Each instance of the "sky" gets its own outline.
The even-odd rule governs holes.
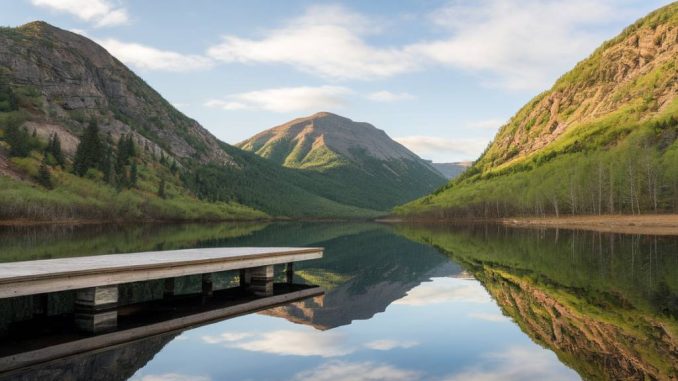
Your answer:
[[[471,0],[370,1],[250,0],[135,1],[123,0],[0,0],[0,25],[17,26],[37,19],[91,38],[131,68],[176,107],[225,142],[235,144],[263,130],[323,110],[375,125],[425,159],[446,162],[476,159],[503,124],[526,102],[552,85],[556,79],[634,21],[671,1],[665,0]]]

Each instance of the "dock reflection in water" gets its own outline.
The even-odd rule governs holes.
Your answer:
[[[324,258],[297,264],[294,284],[317,284],[326,291],[325,295],[273,306],[262,311],[97,352],[90,360],[50,364],[60,371],[78,367],[75,379],[185,380],[200,381],[229,379],[306,380],[474,380],[676,379],[677,374],[678,238],[576,232],[509,229],[502,227],[383,226],[374,224],[280,223],[268,225],[200,225],[114,229],[109,232],[90,229],[0,232],[1,251],[8,254],[6,260],[68,256],[77,248],[82,255],[192,247],[251,246],[325,246]],[[153,294],[151,286],[123,293],[127,296]],[[21,311],[20,306],[4,307],[2,313]],[[111,369],[98,379],[95,368]]]

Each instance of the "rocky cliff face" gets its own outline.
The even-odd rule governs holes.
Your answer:
[[[30,112],[31,128],[41,135],[58,132],[63,141],[73,140],[93,116],[97,118],[103,131],[112,133],[114,137],[132,131],[141,147],[185,160],[195,158],[199,162],[229,163],[230,158],[219,146],[218,140],[196,122],[179,112],[141,79],[99,45],[83,36],[57,28],[43,22],[34,22],[15,28],[0,28],[0,81],[19,89],[25,96],[24,107]],[[66,144],[66,151],[73,151],[74,145]]]
[[[621,112],[631,114],[619,122],[628,123],[646,120],[670,107],[678,92],[677,70],[678,48],[678,4],[674,3],[652,13],[629,27],[617,37],[605,43],[589,57],[559,79],[551,89],[539,95],[521,109],[498,133],[492,144],[478,162],[478,168],[484,171],[528,156],[551,145],[567,135],[580,134],[583,138],[589,134],[595,133],[593,123],[598,122]],[[611,136],[607,139],[612,145],[619,136]]]

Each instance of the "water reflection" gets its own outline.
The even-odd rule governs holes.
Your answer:
[[[301,263],[296,268],[295,283],[321,284],[327,294],[165,337],[100,353],[101,357],[53,365],[60,369],[80,368],[82,377],[103,361],[118,361],[126,366],[112,369],[119,379],[152,380],[217,380],[228,379],[315,380],[475,380],[674,379],[678,377],[678,238],[543,230],[523,230],[492,226],[460,227],[318,223],[278,223],[266,225],[189,225],[70,229],[44,228],[0,231],[0,261],[192,247],[238,246],[322,246],[327,249],[322,260]],[[146,291],[138,290],[129,298],[142,297]],[[15,312],[22,308],[14,306],[0,309]],[[135,352],[140,355],[132,361],[126,357]]]
[[[400,233],[415,240],[436,246],[462,264],[479,280],[500,306],[504,314],[509,316],[536,342],[554,351],[562,361],[578,371],[586,379],[674,379],[678,377],[678,293],[678,242],[675,238],[574,232],[512,230],[499,227],[478,227],[466,229],[438,227],[410,227],[399,227]]]

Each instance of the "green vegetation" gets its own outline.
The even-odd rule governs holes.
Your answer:
[[[0,58],[0,170],[4,187],[0,192],[0,218],[45,219],[226,219],[271,217],[368,218],[384,214],[383,210],[406,199],[389,200],[390,205],[384,206],[389,192],[398,188],[385,184],[363,193],[354,191],[355,186],[369,187],[362,177],[344,181],[338,178],[327,179],[320,173],[285,168],[220,142],[197,123],[179,112],[141,79],[92,41],[42,22],[33,22],[17,28],[0,28],[0,47],[11,53]],[[73,94],[56,91],[60,86],[44,86],[46,77],[52,83],[67,83]],[[17,72],[30,72],[29,78],[14,78]],[[101,62],[112,62],[110,66],[101,67]],[[422,193],[407,195],[409,200]],[[376,164],[366,170],[377,170]]]
[[[466,227],[420,226],[398,226],[397,231],[410,239],[435,246],[461,264],[481,282],[503,310],[535,341],[555,352],[561,360],[579,372],[584,379],[616,380],[621,379],[671,379],[677,377],[675,345],[678,341],[678,267],[675,260],[677,241],[670,237],[654,237],[551,230],[509,229],[503,226],[485,225]]]
[[[183,182],[201,199],[212,201],[234,201],[266,212],[272,215],[285,216],[359,218],[374,217],[385,213],[353,206],[331,200],[332,195],[339,195],[338,190],[333,194],[323,194],[324,187],[331,187],[320,178],[312,176],[301,170],[283,168],[265,159],[225,144],[223,148],[233,160],[234,164],[229,166],[207,165],[198,166],[191,172],[184,172],[182,176]]]
[[[265,131],[239,144],[239,147],[286,168],[288,173],[300,173],[294,183],[306,190],[333,201],[354,207],[387,212],[396,205],[415,199],[445,183],[445,179],[428,164],[392,140],[382,131],[366,123],[359,123],[331,113],[318,113],[308,117],[296,119],[288,123]]]
[[[626,213],[630,214],[678,212],[678,100],[674,84],[678,57],[674,53],[675,41],[671,41],[671,31],[678,22],[678,4],[671,4],[648,15],[605,44],[557,81],[551,90],[539,95],[521,109],[499,132],[493,142],[473,166],[459,177],[430,195],[395,209],[395,213],[404,216],[431,218],[490,218],[523,215],[604,214]],[[627,68],[620,58],[638,50],[641,44],[652,43],[652,55],[642,67]]]
[[[396,213],[407,215],[412,214],[434,218],[453,218],[476,217],[488,218],[523,215],[605,214],[626,213],[631,214],[669,212],[678,212],[678,122],[671,110],[671,115],[638,124],[624,138],[608,149],[595,148],[595,143],[581,144],[576,151],[570,146],[562,151],[556,151],[558,145],[543,151],[522,162],[498,171],[478,172],[471,169],[459,178],[433,194],[406,205],[396,208]]]

